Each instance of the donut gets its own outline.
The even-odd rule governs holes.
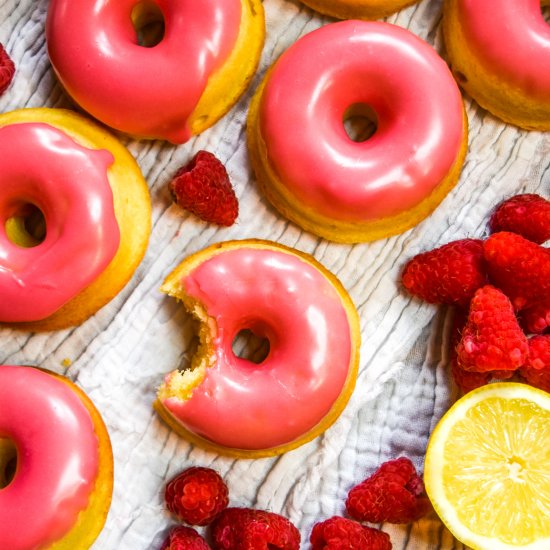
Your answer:
[[[269,71],[254,96],[248,116],[248,141],[251,160],[259,185],[270,202],[285,216],[306,230],[327,239],[342,242],[360,242],[378,239],[403,232],[417,224],[432,212],[457,182],[467,149],[467,121],[460,92],[446,64],[429,45],[405,29],[384,22],[344,21],[330,24],[304,36],[284,52]],[[361,115],[376,123],[375,134],[363,141],[354,141],[347,133],[343,122],[351,115]]]
[[[155,408],[163,420],[178,433],[199,446],[226,455],[247,458],[277,455],[297,447],[323,433],[336,419],[344,408],[353,390],[359,361],[360,331],[358,315],[351,299],[336,277],[309,255],[273,242],[250,239],[215,244],[188,257],[169,274],[161,288],[163,292],[181,301],[186,309],[200,321],[200,345],[189,370],[169,372],[158,391]],[[269,342],[268,354],[260,363],[237,356],[232,347],[234,339],[244,329]]]
[[[550,74],[547,69],[550,65],[550,28],[543,17],[539,0],[445,0],[443,15],[443,33],[448,59],[454,75],[461,87],[481,106],[505,122],[530,130],[550,131]]]
[[[80,107],[108,126],[140,138],[162,139],[179,144],[210,127],[232,107],[249,84],[258,64],[265,33],[263,6],[260,0],[120,0],[107,2],[103,0],[51,0],[47,14],[46,35],[48,54],[55,72],[66,91]],[[146,47],[139,38],[156,25],[162,28],[153,47]]]
[[[365,19],[369,20],[380,19],[386,17],[418,2],[420,0],[301,0],[302,3],[323,14],[340,19]]]
[[[113,298],[129,280],[145,253],[151,226],[151,207],[147,185],[136,162],[124,146],[103,129],[70,111],[44,108],[17,110],[0,115],[0,323],[33,330],[52,330],[80,324]]]
[[[113,457],[108,432],[99,413],[85,393],[66,378],[51,372],[32,367],[0,365],[0,548],[12,550],[63,549],[89,548],[102,529],[110,507],[113,484]]]

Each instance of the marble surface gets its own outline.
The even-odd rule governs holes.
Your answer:
[[[398,285],[400,270],[407,259],[419,252],[461,237],[485,235],[489,210],[503,198],[519,192],[537,192],[548,195],[550,184],[550,140],[547,134],[523,131],[502,123],[465,97],[470,127],[469,150],[459,183],[428,219],[402,235],[368,244],[344,245],[331,243],[306,233],[280,216],[260,194],[248,160],[244,131],[249,98],[271,62],[299,37],[331,21],[294,0],[265,0],[267,35],[260,66],[251,86],[233,110],[214,127],[183,145],[175,146],[159,141],[139,141],[122,137],[142,169],[150,187],[153,206],[153,228],[147,254],[127,287],[108,305],[80,327],[41,335],[0,328],[0,362],[38,365],[68,375],[88,393],[102,413],[111,434],[116,464],[115,490],[108,520],[93,550],[157,549],[173,519],[163,510],[162,495],[165,480],[185,467],[202,464],[217,469],[229,484],[231,505],[251,506],[284,514],[300,528],[305,549],[312,524],[344,511],[344,502],[348,489],[372,472],[381,461],[401,455],[409,456],[421,471],[429,432],[457,395],[449,376],[447,344],[450,312],[409,298]],[[279,457],[256,460],[231,460],[193,447],[169,430],[151,409],[155,391],[165,373],[188,362],[193,349],[193,323],[180,305],[158,292],[161,280],[183,257],[217,241],[250,237],[271,239],[310,253],[337,275],[348,290],[360,313],[362,336],[360,371],[357,387],[343,415],[325,435],[296,450]],[[0,101],[0,112],[28,106],[71,107],[71,103],[57,82],[47,58],[44,35],[47,0],[0,0],[0,39],[18,66],[14,83]],[[175,171],[199,149],[208,149],[225,162],[240,201],[240,217],[234,226],[224,229],[204,223],[173,205],[166,185]],[[433,514],[409,526],[381,525],[390,534],[395,550],[463,549]],[[389,22],[405,27],[442,51],[440,25],[442,2],[438,0],[425,0],[389,18]]]

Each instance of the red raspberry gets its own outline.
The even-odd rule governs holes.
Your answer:
[[[11,83],[15,72],[15,66],[13,62],[5,50],[2,44],[0,44],[0,95],[2,95],[7,89]]]
[[[430,303],[447,304],[467,304],[476,290],[487,282],[484,263],[483,250],[483,241],[474,239],[463,239],[446,244],[441,247],[418,255],[408,262],[403,272],[402,279],[403,284],[410,293]]]
[[[456,356],[451,363],[451,373],[454,380],[459,389],[465,394],[490,382],[493,378],[491,372],[480,373],[476,372],[468,371],[462,367]]]
[[[506,231],[518,234],[531,241],[539,244],[543,243],[550,238],[550,202],[539,195],[533,194],[524,194],[514,196],[498,205],[491,218],[489,224],[492,233]]]
[[[540,335],[531,338],[529,341],[529,348],[530,354],[528,364],[520,369],[520,374],[532,385],[550,393],[550,335]]]
[[[450,352],[451,374],[456,384],[464,394],[486,384],[492,379],[492,373],[488,372],[480,373],[468,371],[463,368],[458,359],[456,348],[462,337],[462,332],[466,324],[468,316],[466,312],[462,309],[456,309],[454,313],[453,323],[450,341]]]
[[[484,249],[489,277],[492,283],[503,291],[510,299],[515,309],[520,310],[534,305],[541,301],[547,301],[550,297],[550,251],[543,247],[513,233],[506,232],[492,234],[484,243]]]
[[[359,521],[365,521],[373,523],[387,522],[394,523],[407,523],[417,520],[431,510],[431,504],[425,493],[422,479],[417,474],[414,466],[408,458],[402,457],[386,462],[370,477],[350,490],[346,503],[346,510],[351,517]]]
[[[233,224],[238,216],[238,201],[229,179],[226,169],[220,161],[212,154],[206,151],[199,151],[189,163],[178,170],[170,184],[171,192],[177,204],[183,208],[190,211],[205,221],[225,226],[229,226]]]
[[[217,517],[212,526],[212,535],[216,548],[223,550],[298,550],[300,545],[300,534],[297,528],[287,519],[277,514],[265,511],[243,508],[227,508]]]
[[[391,550],[392,546],[389,535],[380,530],[364,526],[352,520],[336,516],[314,525],[310,536],[311,550]]]
[[[168,510],[187,523],[193,525],[205,525],[211,522],[228,504],[228,488],[218,473],[211,469],[203,467],[191,467],[174,478],[166,485],[165,494],[165,499]]]
[[[541,334],[550,327],[550,299],[543,301],[521,311],[521,320],[523,325],[527,332],[537,334]]]
[[[509,299],[499,290],[491,285],[487,285],[477,291],[471,303],[467,323],[462,332],[462,337],[456,349],[459,363],[466,370],[477,372],[500,371],[513,371],[525,364],[528,354],[528,347],[527,340],[518,323]]]
[[[210,547],[197,531],[189,527],[180,526],[172,529],[169,535],[162,545],[161,550],[210,550]]]

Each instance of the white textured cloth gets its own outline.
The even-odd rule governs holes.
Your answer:
[[[330,21],[293,0],[266,0],[267,36],[260,67],[249,90],[229,114],[202,135],[181,146],[122,138],[138,161],[149,184],[153,206],[153,229],[147,255],[128,286],[107,306],[78,328],[45,334],[0,329],[0,359],[1,363],[39,365],[58,372],[64,372],[87,392],[101,412],[110,431],[116,464],[114,497],[107,522],[93,549],[97,550],[156,549],[173,521],[161,503],[165,480],[189,465],[211,466],[220,472],[229,486],[231,505],[251,506],[284,514],[300,528],[305,549],[313,523],[343,512],[348,489],[372,472],[381,461],[407,454],[422,471],[427,437],[456,394],[449,376],[447,342],[450,317],[447,311],[410,298],[399,286],[399,274],[404,262],[416,253],[458,238],[484,235],[490,209],[505,196],[527,191],[549,194],[549,135],[524,131],[501,123],[466,97],[470,127],[469,150],[459,184],[428,219],[402,235],[369,244],[337,245],[306,233],[280,216],[260,193],[248,161],[244,129],[250,96],[270,64],[297,38]],[[191,446],[168,429],[151,409],[156,389],[166,372],[188,363],[192,347],[193,324],[181,306],[158,291],[161,280],[185,256],[217,241],[250,237],[270,239],[312,254],[339,277],[357,306],[361,320],[362,340],[360,372],[355,392],[343,415],[323,436],[297,450],[275,458],[256,460],[230,460]],[[28,106],[71,107],[71,103],[57,82],[46,54],[44,31],[47,0],[0,0],[0,39],[18,66],[14,84],[0,100],[0,112]],[[203,223],[172,204],[167,184],[174,172],[199,149],[209,149],[226,164],[241,204],[238,223],[227,230]],[[463,549],[433,513],[426,518],[409,526],[383,525],[397,550]],[[392,23],[405,27],[440,49],[441,0],[425,0],[387,19]]]

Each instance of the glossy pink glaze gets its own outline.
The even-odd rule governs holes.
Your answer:
[[[209,76],[217,70],[228,57],[237,39],[241,17],[241,0],[154,0],[163,13],[165,24],[165,36],[157,46],[149,48],[138,45],[136,32],[131,19],[132,10],[139,0],[50,0],[46,29],[48,52],[53,66],[62,84],[77,103],[91,114],[109,126],[137,136],[164,139],[180,144],[191,137],[187,123],[205,88]]]
[[[93,489],[98,470],[98,442],[90,415],[77,396],[61,381],[46,373],[34,368],[2,365],[0,369],[0,438],[10,438],[16,445],[18,456],[16,473],[11,483],[0,491],[0,548],[12,550],[34,550],[44,548],[63,537],[73,526],[80,511],[87,507],[89,496]]]
[[[291,442],[310,430],[322,420],[340,394],[348,374],[352,343],[348,318],[336,290],[319,272],[299,258],[288,253],[248,248],[225,251],[201,264],[182,281],[188,294],[200,301],[217,324],[218,332],[214,341],[217,357],[215,365],[208,369],[204,381],[195,389],[191,398],[185,402],[171,398],[162,403],[187,429],[218,444],[239,449],[265,449]],[[248,329],[270,341],[269,356],[260,365],[240,358],[232,352],[232,341],[242,329]]]
[[[550,101],[550,27],[543,18],[540,0],[458,0],[458,23],[462,28],[469,46],[483,62],[490,72],[496,75],[508,84],[518,88],[534,98]]]
[[[45,318],[53,313],[87,286],[104,270],[116,253],[119,245],[120,235],[114,211],[112,192],[107,177],[107,171],[114,159],[107,150],[92,150],[81,146],[62,131],[44,123],[21,123],[0,127],[0,322],[34,321]],[[4,229],[6,221],[18,213],[22,206],[31,203],[38,207],[44,215],[46,223],[46,238],[36,247],[27,248],[14,244],[8,237]]]
[[[463,108],[460,93],[445,63],[430,46],[405,29],[382,22],[346,21],[328,25],[301,38],[280,57],[269,77],[260,106],[261,133],[267,148],[268,159],[285,186],[300,201],[322,215],[341,221],[366,221],[397,214],[413,207],[432,193],[456,161],[464,135]],[[359,143],[349,139],[343,124],[344,114],[353,104],[367,104],[377,113],[378,129],[370,139]]]

